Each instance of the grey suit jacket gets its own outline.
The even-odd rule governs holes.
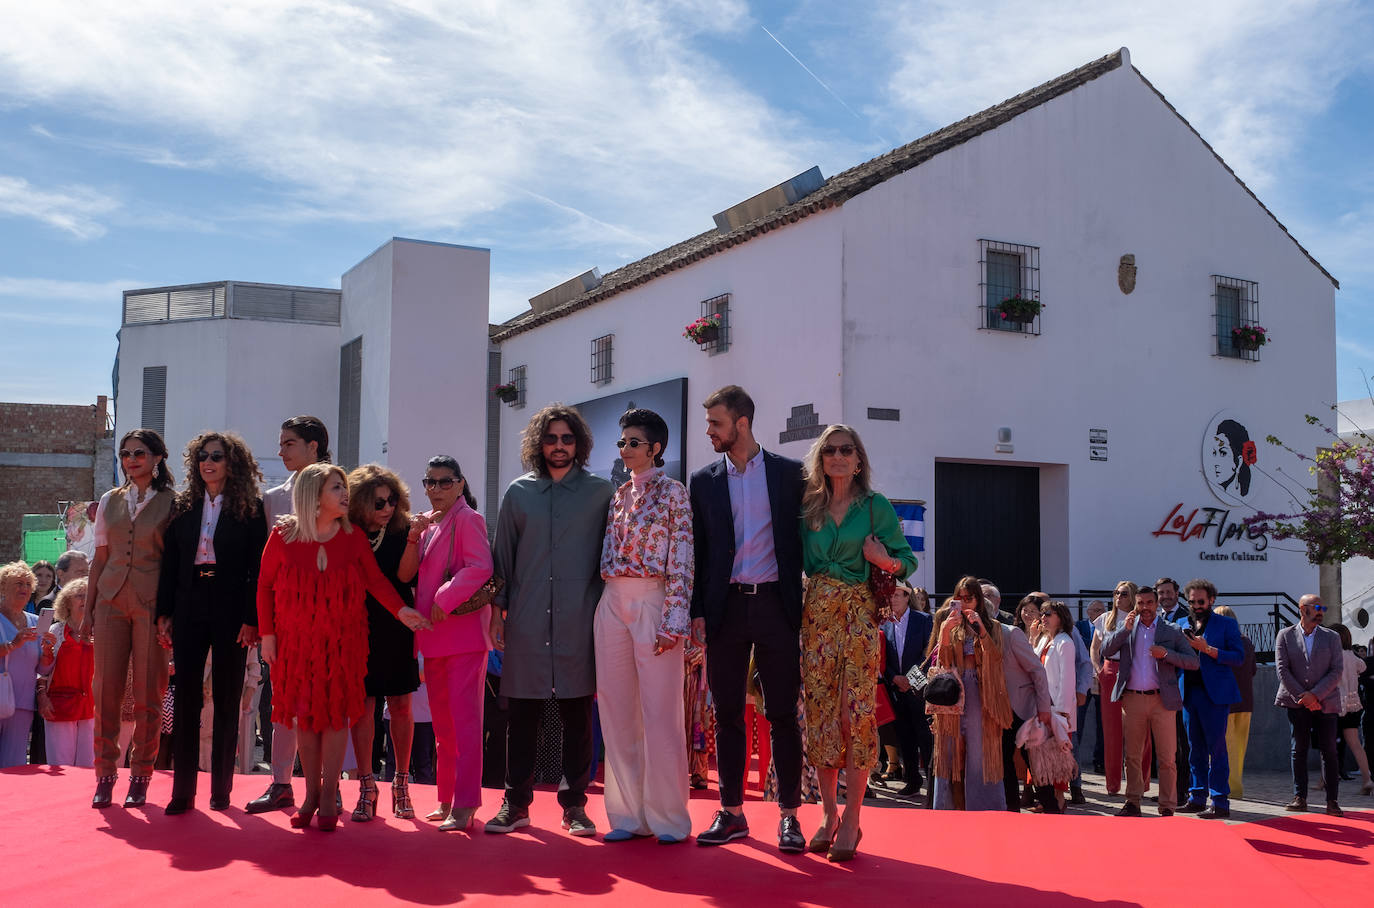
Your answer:
[[[1200,663],[1199,657],[1179,628],[1164,621],[1156,615],[1154,643],[1165,648],[1166,655],[1156,662],[1161,703],[1167,709],[1176,711],[1182,709],[1182,698],[1178,681],[1178,670],[1197,670]],[[1111,701],[1120,701],[1127,688],[1134,662],[1137,658],[1154,659],[1149,653],[1135,654],[1135,624],[1128,627],[1123,623],[1105,637],[1102,643],[1103,657],[1120,653],[1119,673],[1110,697]]]
[[[1010,703],[1016,715],[1023,720],[1028,720],[1040,712],[1051,712],[1052,700],[1044,667],[1034,652],[1024,632],[1010,624],[1002,624],[1004,671]]]
[[[1279,683],[1275,705],[1286,708],[1300,708],[1299,698],[1306,692],[1313,692],[1321,702],[1321,713],[1340,715],[1341,710],[1339,685],[1344,663],[1340,639],[1334,631],[1321,626],[1316,627],[1311,658],[1307,656],[1301,625],[1293,625],[1280,631],[1275,642],[1276,664]]]

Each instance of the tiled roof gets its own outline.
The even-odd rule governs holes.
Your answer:
[[[492,339],[499,342],[589,306],[667,273],[823,210],[830,209],[942,153],[999,126],[1024,113],[1122,66],[1130,58],[1123,48],[957,122],[832,177],[822,188],[793,203],[725,233],[712,229],[605,274],[599,287],[538,316],[531,309],[493,328]],[[1300,244],[1296,245],[1333,284],[1340,285]],[[1219,162],[1234,177],[1234,171],[1207,145]],[[1236,180],[1254,198],[1254,193],[1237,177]],[[1273,214],[1255,197],[1256,202],[1273,218]],[[1196,134],[1180,114],[1178,118]],[[1145,84],[1159,94],[1142,75]],[[1287,230],[1274,218],[1280,229]]]

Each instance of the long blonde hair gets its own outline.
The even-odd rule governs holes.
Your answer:
[[[802,502],[802,515],[807,527],[813,531],[819,530],[823,525],[832,499],[832,492],[823,468],[821,450],[833,435],[842,433],[849,435],[853,442],[858,456],[858,468],[852,482],[857,491],[856,500],[865,499],[872,489],[869,474],[869,460],[859,435],[853,428],[842,424],[834,424],[827,427],[812,445],[804,461],[805,487]]]
[[[1118,609],[1116,605],[1115,593],[1120,592],[1123,588],[1128,590],[1130,601],[1128,611],[1135,609],[1135,600],[1139,587],[1131,581],[1122,580],[1114,588],[1113,603],[1104,624],[1105,630],[1109,632],[1114,630],[1117,623]]]
[[[320,497],[324,486],[332,476],[337,475],[347,488],[347,477],[342,468],[334,464],[321,462],[307,466],[297,474],[292,493],[293,514],[280,520],[285,542],[321,542],[316,526]],[[343,532],[351,532],[351,522],[345,517],[338,518]]]

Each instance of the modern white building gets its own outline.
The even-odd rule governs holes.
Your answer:
[[[157,429],[167,440],[178,476],[183,445],[204,429],[228,429],[242,434],[255,453],[270,486],[286,477],[277,453],[280,423],[293,415],[310,414],[322,418],[330,429],[334,460],[349,468],[368,461],[389,465],[416,487],[428,456],[451,453],[474,477],[474,490],[481,498],[487,446],[488,364],[489,250],[393,237],[342,276],[342,290],[229,282],[126,291],[115,378],[116,437],[141,425]]]
[[[711,460],[700,403],[715,387],[737,382],[757,400],[756,435],[772,450],[800,459],[826,423],[853,425],[868,449],[877,487],[892,499],[924,503],[924,549],[915,582],[945,592],[965,572],[993,578],[1008,592],[1101,590],[1122,579],[1210,577],[1225,592],[1315,591],[1319,574],[1299,549],[1244,527],[1244,516],[1286,505],[1294,471],[1263,439],[1274,433],[1296,448],[1316,448],[1321,436],[1302,419],[1335,395],[1334,280],[1138,70],[1124,49],[827,180],[815,169],[716,217],[716,228],[606,274],[591,271],[533,300],[531,310],[493,330],[504,373],[522,392],[500,415],[499,485],[519,475],[517,436],[535,407],[551,400],[592,404],[599,462],[613,458],[614,413],[650,398],[664,403],[688,472]],[[721,340],[700,347],[681,336],[685,325],[708,311],[722,313],[725,327]],[[1000,317],[1008,297],[1040,302],[1044,310],[1023,323]],[[1232,330],[1263,325],[1270,343],[1247,350]]]

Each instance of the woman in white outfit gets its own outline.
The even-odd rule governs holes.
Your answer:
[[[632,409],[621,417],[622,436],[617,444],[631,479],[619,487],[611,502],[599,569],[606,582],[594,622],[598,706],[606,752],[605,804],[610,831],[603,838],[611,843],[654,834],[665,845],[682,841],[691,833],[688,809],[688,758],[682,730],[685,722],[683,641],[689,633],[691,592],[694,561],[690,502],[685,485],[666,476],[661,469],[669,432],[663,418],[648,409]]]
[[[1076,683],[1076,648],[1070,635],[1074,629],[1072,616],[1064,602],[1056,600],[1040,605],[1037,640],[1035,648],[1045,668],[1054,713],[1065,720],[1071,741],[1076,727],[1077,706]],[[1064,809],[1067,783],[1055,786],[1060,810]]]

